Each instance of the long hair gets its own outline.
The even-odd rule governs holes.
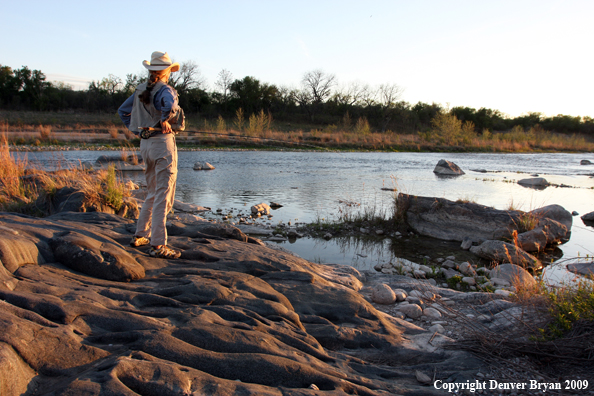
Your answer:
[[[150,103],[151,93],[152,89],[153,89],[157,82],[161,80],[163,76],[169,73],[168,69],[164,70],[154,71],[149,71],[149,77],[146,88],[139,96],[141,102],[147,105]]]

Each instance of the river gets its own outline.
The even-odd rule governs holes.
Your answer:
[[[551,204],[559,204],[568,210],[583,215],[594,210],[594,165],[579,165],[582,159],[594,160],[592,153],[581,154],[400,153],[253,151],[179,151],[179,172],[176,199],[186,202],[234,213],[248,213],[253,204],[275,202],[284,206],[273,211],[273,217],[267,221],[272,227],[281,222],[288,223],[338,220],[342,214],[352,214],[357,210],[372,210],[376,212],[390,213],[393,209],[394,192],[381,189],[387,188],[414,195],[441,197],[452,200],[464,199],[501,209],[512,207],[526,211]],[[284,242],[282,246],[311,261],[349,264],[359,269],[370,269],[377,263],[391,259],[386,240],[372,245],[340,240],[323,241],[304,238],[292,243]],[[560,246],[562,259],[593,255],[594,228],[586,226],[578,216],[574,216],[571,240]],[[100,155],[119,155],[119,152],[82,151],[38,152],[28,153],[28,158],[50,168],[64,162],[93,161]],[[441,158],[454,162],[467,173],[455,178],[439,177],[432,172],[435,166]],[[540,190],[523,187],[515,182],[532,175],[544,177],[551,183],[570,187],[550,187]],[[216,167],[211,171],[193,171],[193,164],[205,160]],[[126,176],[138,182],[143,182],[142,172],[128,172]]]

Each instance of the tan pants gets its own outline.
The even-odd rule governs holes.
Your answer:
[[[173,134],[161,134],[147,139],[141,139],[140,150],[146,167],[145,174],[147,184],[148,194],[140,212],[135,236],[151,238],[151,246],[167,245],[166,217],[173,205],[176,187],[178,159],[175,138]]]

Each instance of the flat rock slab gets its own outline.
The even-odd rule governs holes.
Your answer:
[[[594,262],[590,263],[581,263],[569,264],[567,265],[567,269],[571,272],[581,275],[588,276],[594,276]]]
[[[377,310],[360,293],[362,275],[352,267],[315,264],[286,253],[250,242],[238,228],[213,224],[171,222],[169,244],[185,251],[182,259],[171,261],[149,257],[146,247],[135,249],[128,246],[135,222],[105,213],[63,213],[44,220],[0,212],[0,230],[11,229],[35,246],[43,259],[31,264],[22,263],[4,275],[19,281],[10,286],[0,281],[0,384],[11,384],[11,388],[1,388],[3,396],[27,394],[35,389],[57,394],[98,395],[172,395],[191,394],[316,395],[313,385],[328,394],[382,395],[389,394],[440,395],[433,387],[418,383],[416,369],[443,381],[454,375],[464,381],[473,378],[483,363],[465,352],[440,348],[454,341],[417,328]],[[125,282],[106,279],[99,267],[85,272],[75,264],[76,252],[68,259],[70,248],[91,256],[121,255],[121,260],[132,260],[144,269],[144,277]]]
[[[399,193],[397,200],[397,207],[399,212],[405,214],[407,223],[416,231],[422,235],[428,236],[443,240],[462,241],[467,237],[486,240],[499,238],[511,235],[511,231],[514,227],[514,220],[518,218],[520,212],[499,210],[486,206],[470,202],[455,202],[443,198],[416,196]]]

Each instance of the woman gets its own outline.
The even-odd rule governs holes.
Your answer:
[[[139,85],[134,94],[127,99],[118,110],[118,114],[130,131],[141,136],[140,151],[146,167],[145,171],[148,193],[140,213],[135,234],[130,244],[135,247],[151,244],[150,255],[157,258],[175,259],[180,257],[181,253],[167,246],[166,218],[173,205],[176,186],[178,157],[175,139],[170,122],[180,110],[178,104],[177,91],[167,84],[170,74],[179,70],[179,63],[173,63],[166,52],[153,52],[150,63],[145,60],[142,65],[149,70],[149,81]],[[157,129],[148,132],[151,127]]]

